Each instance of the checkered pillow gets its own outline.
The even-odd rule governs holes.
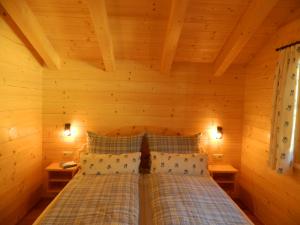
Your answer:
[[[151,134],[147,134],[147,135],[149,146],[150,151],[157,151],[171,153],[195,153],[199,152],[198,145],[198,144],[200,140],[200,134],[198,134],[191,136],[163,136]]]
[[[87,131],[88,139],[88,151],[93,153],[108,154],[117,154],[133,152],[140,152],[142,141],[144,134],[142,134],[134,136],[116,136],[112,137],[108,136],[100,136],[92,132]]]

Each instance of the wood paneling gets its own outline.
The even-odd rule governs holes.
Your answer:
[[[171,0],[128,0],[124,1],[114,0],[106,0],[109,25],[111,32],[115,55],[116,59],[155,60],[160,60],[171,6]],[[211,63],[215,60],[222,47],[234,29],[249,4],[250,0],[190,0],[174,60],[179,61]],[[62,57],[85,60],[100,60],[101,56],[91,18],[86,1],[70,0],[61,1],[57,0],[26,0],[45,30],[48,37],[54,47]],[[289,15],[297,12],[300,7],[299,0],[280,0],[263,23],[247,44],[233,63],[246,64],[282,24]]]
[[[99,46],[101,50],[102,58],[104,66],[107,71],[113,71],[115,68],[115,60],[113,46],[112,39],[108,22],[105,0],[87,0],[88,3],[91,16],[94,25],[94,29],[96,34]]]
[[[256,55],[274,35],[276,35],[277,30],[291,19],[295,19],[299,16],[300,4],[299,0],[280,0],[277,4],[269,14],[262,24],[256,32],[248,42],[234,62],[236,64],[246,64],[250,62]]]
[[[217,0],[208,1],[204,0],[191,0],[189,6],[182,32],[181,38],[179,42],[178,48],[175,60],[180,61],[207,62],[213,62],[242,15],[246,9],[250,1],[231,0],[227,1]]]
[[[106,25],[110,28],[116,62],[115,71],[104,72],[100,67],[102,55],[98,43],[95,27],[86,1],[78,0],[26,0],[26,1],[51,44],[62,59],[62,68],[58,70],[42,69],[28,49],[19,39],[4,21],[0,19],[0,95],[0,125],[0,176],[1,180],[0,187],[0,222],[6,224],[14,224],[32,205],[40,195],[40,188],[42,181],[42,160],[45,166],[53,161],[64,160],[63,151],[75,152],[86,140],[85,131],[89,129],[102,134],[133,134],[146,131],[168,134],[178,133],[183,135],[204,132],[201,144],[209,153],[224,153],[223,163],[232,163],[236,168],[240,167],[243,130],[243,146],[241,174],[241,195],[246,203],[253,206],[255,213],[267,224],[287,224],[296,225],[299,220],[299,183],[296,179],[296,174],[289,176],[279,176],[267,167],[267,160],[270,123],[273,73],[277,57],[274,48],[299,38],[299,20],[281,28],[280,34],[274,33],[279,27],[299,15],[299,0],[280,0],[232,64],[246,64],[254,57],[254,61],[245,68],[238,65],[232,65],[221,78],[213,77],[213,62],[245,11],[249,5],[250,0],[190,0],[180,35],[172,69],[169,74],[160,74],[159,64],[172,0],[124,0],[105,0],[108,18]],[[224,139],[216,141],[209,138],[210,129],[219,125],[224,128]],[[62,136],[64,124],[71,122],[74,134],[71,138]],[[274,40],[269,42],[269,38],[275,36]],[[108,47],[108,52],[112,52],[112,48]],[[211,158],[211,163],[218,163]],[[202,62],[207,64],[195,63],[190,62]],[[267,43],[266,47],[257,53]]]
[[[272,106],[273,82],[274,75],[278,54],[274,49],[285,44],[298,40],[300,34],[299,19],[280,29],[273,38],[257,55],[251,63],[246,67],[245,72],[246,76],[245,85],[244,115],[243,130],[243,144],[241,162],[241,172],[240,176],[241,192],[241,197],[248,206],[252,207],[257,217],[267,225],[297,225],[300,221],[300,209],[299,205],[300,199],[300,177],[297,171],[290,175],[280,175],[269,168],[267,164],[269,147],[269,142],[271,122]]]
[[[63,156],[62,152],[66,150],[74,150],[86,141],[85,132],[88,129],[104,134],[109,133],[114,134],[118,133],[122,134],[137,133],[146,130],[159,133],[167,133],[174,131],[183,134],[190,134],[207,131],[213,126],[220,125],[224,126],[224,139],[219,143],[214,142],[206,147],[210,152],[224,152],[224,162],[230,162],[239,168],[241,142],[243,83],[243,76],[238,76],[242,68],[238,67],[231,68],[225,75],[226,79],[220,79],[212,77],[212,65],[180,64],[176,63],[171,74],[162,76],[158,70],[159,66],[150,62],[140,63],[129,61],[119,61],[115,72],[104,72],[100,69],[90,64],[83,62],[71,60],[67,60],[60,71],[44,70],[43,118],[43,126],[44,130],[43,139],[45,158],[46,164],[54,160],[61,160]],[[73,127],[77,129],[77,136],[70,140],[66,139],[62,136],[63,127],[65,122],[71,122]],[[206,135],[203,140],[207,139]]]
[[[30,43],[38,53],[45,63],[49,68],[59,68],[60,64],[60,59],[56,52],[53,48],[51,44],[45,35],[43,30],[41,26],[32,12],[32,11],[27,4],[26,1],[8,0],[2,0],[0,3],[9,15],[13,20],[14,22],[22,32]]]
[[[39,198],[41,193],[42,177],[42,68],[23,43],[16,35],[7,23],[9,20],[1,10],[0,25],[0,127],[0,224],[14,224],[23,217]]]
[[[178,43],[181,33],[184,22],[188,4],[190,0],[173,0],[172,3],[170,14],[168,21],[168,23],[164,42],[163,46],[161,64],[161,72],[164,73],[169,73],[171,69],[175,54],[176,54],[177,47]]]
[[[239,53],[243,50],[243,48],[251,38],[256,31],[265,19],[276,4],[279,0],[266,0],[262,1],[258,0],[252,0],[246,11],[244,13],[233,31],[222,48],[214,62],[214,76],[221,76],[235,59]]]

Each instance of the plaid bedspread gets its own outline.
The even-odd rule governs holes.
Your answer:
[[[148,176],[150,188],[153,225],[212,225],[244,225],[252,224],[234,204],[231,200],[210,177],[202,177],[182,175],[158,174],[152,174]]]
[[[96,224],[125,225],[133,225],[138,224],[139,218],[139,180],[139,176],[132,174],[100,175],[85,175],[77,174],[63,191],[54,205],[46,214],[45,216],[39,224],[48,225],[52,225],[56,224],[63,225],[71,224],[90,225]]]

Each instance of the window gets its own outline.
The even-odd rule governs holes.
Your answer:
[[[297,110],[298,109],[295,115],[296,115],[296,122],[294,131],[295,139],[295,150],[294,155],[295,153],[294,162],[295,162],[294,165],[295,168],[300,169],[300,101],[300,83],[299,85],[300,79],[300,57],[298,60],[298,66],[297,75],[298,81],[296,90],[297,90],[296,96],[298,106]]]
[[[271,167],[281,174],[290,171],[293,166],[298,167],[300,162],[300,149],[299,151],[300,143],[299,137],[300,131],[299,104],[299,97],[300,55],[300,45],[296,45],[292,46],[289,46],[281,52],[277,66],[274,83],[273,110],[271,135],[269,157],[269,162]]]

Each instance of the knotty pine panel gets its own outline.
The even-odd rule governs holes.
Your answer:
[[[279,175],[268,167],[267,163],[269,151],[269,143],[271,124],[272,106],[273,84],[274,75],[278,54],[274,49],[280,46],[298,40],[300,34],[299,23],[299,18],[298,20],[280,29],[263,49],[258,53],[254,59],[245,69],[245,88],[244,109],[243,132],[243,145],[241,159],[241,172],[240,177],[241,193],[241,197],[246,204],[251,207],[258,218],[266,225],[296,225],[300,223],[300,178],[299,171],[294,171],[294,174],[284,175]]]
[[[55,160],[64,160],[63,151],[70,151],[75,152],[86,140],[85,130],[92,130],[101,134],[120,135],[134,134],[146,131],[167,134],[181,134],[185,135],[200,132],[208,133],[210,128],[219,125],[224,126],[224,139],[218,142],[214,141],[208,142],[209,134],[204,134],[202,145],[211,153],[218,152],[224,153],[223,162],[229,162],[238,167],[240,162],[241,134],[242,130],[243,86],[244,80],[240,72],[242,68],[238,66],[229,69],[227,73],[221,78],[212,77],[212,69],[211,65],[187,63],[176,63],[170,75],[160,75],[158,65],[154,62],[135,62],[127,60],[118,61],[116,72],[105,72],[96,64],[73,60],[66,60],[60,70],[44,70],[43,81],[43,132],[44,166]],[[62,137],[63,127],[66,122],[71,122],[77,133],[73,138]]]
[[[115,55],[116,59],[155,60],[160,59],[164,39],[171,6],[171,0],[128,0],[124,1],[114,0],[108,0],[106,4],[109,25],[111,32]],[[212,63],[216,57],[235,27],[239,19],[249,5],[250,0],[190,0],[174,61]],[[101,60],[101,53],[96,40],[95,31],[93,27],[86,1],[68,0],[61,1],[55,0],[27,0],[28,4],[43,27],[48,38],[60,56],[80,60]],[[280,0],[266,19],[241,52],[235,61],[236,64],[247,64],[253,58],[255,54],[274,33],[277,29],[285,23],[287,17],[297,14],[300,6],[298,0]]]
[[[39,199],[41,193],[43,181],[42,180],[42,68],[27,48],[7,23],[8,20],[5,15],[1,14],[0,21],[0,104],[0,190],[0,224],[16,224],[31,208]]]

